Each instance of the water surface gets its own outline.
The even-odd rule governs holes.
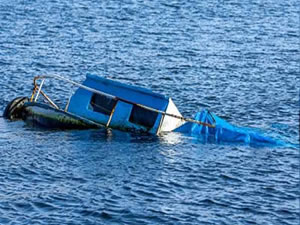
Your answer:
[[[262,129],[272,136],[279,136],[287,142],[298,143],[299,131],[299,5],[297,0],[239,1],[150,1],[111,1],[101,2],[93,0],[51,1],[22,0],[12,1],[2,0],[0,4],[0,94],[1,112],[13,97],[30,95],[33,76],[43,74],[59,74],[79,82],[83,81],[86,73],[93,73],[116,79],[120,81],[149,88],[156,92],[171,96],[181,112],[186,116],[191,116],[205,107],[233,124]],[[70,131],[48,130],[31,127],[21,122],[9,122],[0,117],[0,223],[5,224],[229,224],[299,224],[299,150],[287,147],[258,148],[242,145],[221,145],[204,143],[196,138],[171,133],[158,137],[130,134],[108,130]],[[69,86],[55,82],[47,82],[47,93],[56,93],[54,99],[58,102],[63,102],[71,92]]]

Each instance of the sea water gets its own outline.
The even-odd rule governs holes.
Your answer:
[[[292,143],[299,143],[299,4],[298,0],[204,1],[140,1],[52,0],[46,1],[28,0],[2,1],[0,3],[0,108],[2,112],[9,101],[18,96],[31,96],[33,76],[44,74],[59,74],[78,82],[83,82],[86,73],[94,73],[126,83],[142,86],[171,97],[184,116],[190,117],[205,108],[233,124],[264,130],[270,135]],[[20,121],[12,123],[0,117],[0,224],[226,224],[230,225],[237,224],[299,224],[299,149],[287,147],[271,147],[257,148],[245,145],[206,143],[197,138],[175,133],[157,136],[131,134],[112,130],[50,130],[29,126]],[[45,91],[59,104],[63,104],[74,89],[66,84],[46,80]]]

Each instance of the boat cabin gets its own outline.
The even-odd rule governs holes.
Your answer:
[[[181,119],[165,115],[159,112],[164,112],[181,117],[182,116],[171,99],[163,95],[155,93],[150,90],[143,88],[126,84],[95,75],[88,74],[85,81],[83,83],[84,86],[97,90],[97,93],[79,87],[71,98],[68,107],[67,112],[77,115],[108,127],[124,130],[135,130],[157,134],[167,131],[172,131],[184,123]]]

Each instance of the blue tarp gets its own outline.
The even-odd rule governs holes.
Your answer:
[[[233,125],[221,118],[212,113],[210,113],[206,110],[197,113],[194,119],[204,123],[213,124],[215,123],[215,127],[213,128],[195,123],[188,122],[183,125],[174,131],[187,134],[194,136],[198,136],[205,140],[212,142],[223,143],[229,142],[249,144],[250,145],[256,145],[260,146],[265,145],[280,145],[284,144],[283,142],[267,136],[251,128],[239,127]]]

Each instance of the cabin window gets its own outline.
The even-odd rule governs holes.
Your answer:
[[[141,125],[148,128],[152,128],[154,125],[158,115],[158,113],[151,111],[135,105],[133,105],[133,106],[129,120],[130,122]]]
[[[90,107],[93,111],[101,113],[106,115],[110,115],[117,102],[115,99],[104,95],[94,93],[92,96],[90,103]]]

